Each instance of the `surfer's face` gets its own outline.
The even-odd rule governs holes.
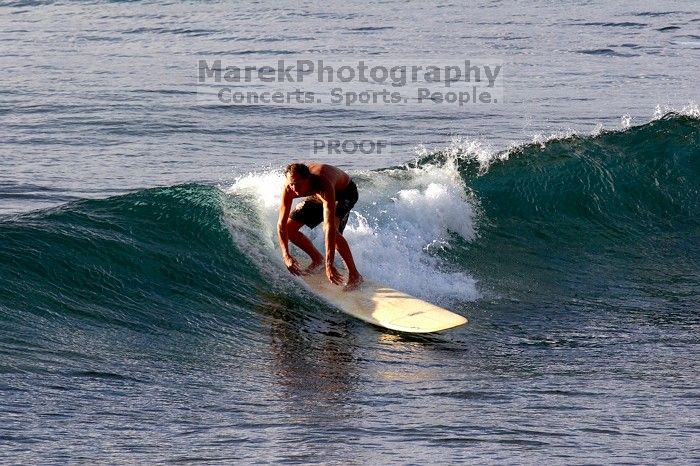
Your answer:
[[[287,179],[289,186],[296,195],[301,196],[309,195],[311,190],[311,178],[302,178],[301,176],[288,174]]]

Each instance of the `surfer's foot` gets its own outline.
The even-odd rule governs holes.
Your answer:
[[[302,271],[302,275],[307,275],[312,274],[318,271],[321,267],[323,262],[321,257],[318,261],[314,261],[307,267]]]
[[[344,287],[343,290],[346,291],[351,291],[356,289],[361,285],[363,281],[363,277],[358,273],[357,275],[351,276],[349,277],[348,282]]]

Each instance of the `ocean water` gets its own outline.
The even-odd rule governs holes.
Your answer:
[[[700,67],[700,17],[696,2],[477,2],[473,4],[408,2],[326,3],[66,2],[17,0],[0,2],[0,433],[0,464],[292,463],[299,464],[697,464],[700,459],[700,121],[697,78]],[[345,232],[362,274],[467,316],[470,324],[438,335],[409,335],[379,329],[342,314],[307,291],[283,269],[276,243],[275,225],[284,164],[309,157],[313,138],[358,138],[390,138],[391,150],[383,154],[325,155],[320,160],[344,168],[355,178],[361,195]],[[199,56],[241,57],[253,61],[288,55],[395,60],[399,57],[497,58],[503,63],[505,103],[462,109],[414,104],[399,107],[207,106],[196,102],[196,67]],[[306,231],[319,248],[324,244],[319,231]]]

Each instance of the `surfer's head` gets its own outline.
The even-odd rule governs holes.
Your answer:
[[[302,163],[292,163],[287,166],[285,170],[285,174],[288,184],[294,193],[300,196],[308,195],[311,194],[312,188],[312,180],[309,167]]]

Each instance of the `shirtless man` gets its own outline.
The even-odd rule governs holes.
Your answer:
[[[308,237],[299,231],[303,224],[313,229],[322,222],[325,236],[325,270],[328,280],[333,284],[342,285],[343,278],[334,265],[334,256],[336,247],[347,267],[349,274],[348,281],[344,288],[346,292],[358,287],[362,281],[362,277],[357,270],[349,246],[342,233],[347,222],[350,211],[358,199],[357,187],[348,174],[336,167],[330,165],[313,163],[308,164],[294,163],[287,166],[285,170],[286,181],[282,193],[278,221],[278,238],[284,262],[289,271],[296,275],[308,274],[316,270],[323,262],[324,256],[317,250]],[[312,261],[306,269],[301,270],[295,258],[290,254],[288,244],[289,240],[308,254]],[[290,213],[292,200],[299,197],[307,198]]]

